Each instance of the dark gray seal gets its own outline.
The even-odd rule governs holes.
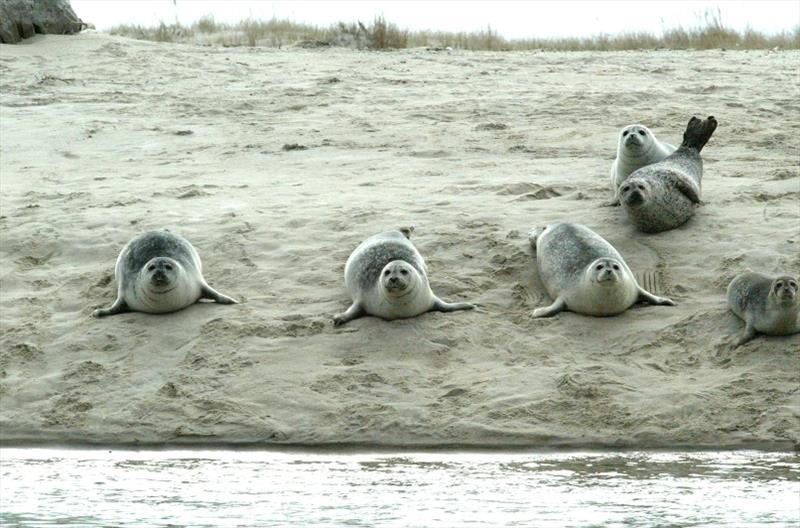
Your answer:
[[[367,314],[389,320],[413,317],[429,311],[448,312],[473,309],[474,305],[464,302],[446,303],[434,295],[428,283],[425,263],[421,255],[409,240],[410,230],[393,230],[374,235],[363,242],[350,254],[345,267],[345,283],[353,303],[346,312],[333,316],[334,325],[338,326]]]
[[[770,335],[787,335],[800,332],[800,317],[798,313],[800,306],[800,298],[798,294],[798,282],[796,278],[787,275],[772,277],[759,273],[748,271],[735,277],[728,286],[727,293],[728,306],[737,316],[745,321],[745,330],[735,346],[741,345],[751,340],[759,333]]]
[[[115,276],[118,286],[117,298],[110,308],[94,310],[93,316],[99,317],[134,311],[157,314],[178,311],[204,298],[224,304],[232,304],[238,302],[216,291],[208,285],[202,275],[202,266],[198,252],[185,238],[167,231],[149,231],[135,237],[124,246],[117,259],[115,269]]]
[[[633,274],[622,257],[612,245],[595,232],[580,224],[558,222],[530,231],[529,240],[534,251],[540,277],[550,297],[555,300],[551,306],[535,309],[533,317],[548,317],[564,310],[595,316],[608,316],[620,314],[639,301],[659,305],[676,305],[669,299],[656,296],[639,287]]]
[[[661,161],[641,168],[633,172],[620,187],[618,193],[622,205],[630,220],[639,230],[650,233],[665,231],[682,225],[693,216],[696,205],[700,203],[701,184],[703,165],[700,152],[717,127],[717,122],[713,115],[704,120],[692,117],[687,126],[681,146],[672,154]]]

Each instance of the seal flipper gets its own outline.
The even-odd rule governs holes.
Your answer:
[[[685,176],[674,173],[668,173],[670,174],[665,174],[676,187],[678,191],[685,195],[689,200],[696,204],[700,204],[702,203],[699,196],[699,188],[695,182]]]
[[[566,304],[563,298],[559,297],[550,306],[538,308],[534,310],[532,316],[535,318],[545,317],[549,317],[554,315],[566,309]]]
[[[449,303],[443,301],[437,297],[434,297],[434,303],[430,311],[449,312],[457,311],[462,310],[471,310],[475,308],[475,305],[467,302],[463,302]]]
[[[114,303],[113,303],[111,307],[104,309],[97,309],[93,312],[93,316],[97,318],[131,311],[127,304],[124,300],[122,296],[118,296]]]
[[[754,327],[750,318],[746,319],[746,325],[745,329],[743,333],[734,346],[735,347],[739,347],[755,338],[757,333]]]
[[[703,148],[717,127],[717,121],[712,115],[703,121],[693,116],[689,122],[683,136],[682,148],[690,148],[695,150],[699,153]]]
[[[646,302],[650,304],[657,305],[662,305],[675,306],[676,303],[670,299],[666,298],[659,297],[654,295],[637,285],[639,295],[637,301],[638,302]]]
[[[206,298],[214,301],[221,304],[236,304],[239,302],[234,299],[218,292],[208,285],[204,283],[201,287],[201,295],[200,299]]]
[[[352,320],[366,315],[366,313],[362,306],[358,302],[354,302],[348,309],[346,312],[340,314],[334,315],[333,320],[334,326],[340,326]]]

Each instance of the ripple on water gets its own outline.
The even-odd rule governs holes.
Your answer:
[[[21,449],[0,448],[0,526],[139,526],[150,525],[203,526],[514,526],[651,526],[659,524],[713,526],[787,526],[797,521],[797,499],[800,488],[800,456],[790,453],[738,452],[566,452],[530,453],[466,452],[379,453],[266,451],[136,451]]]

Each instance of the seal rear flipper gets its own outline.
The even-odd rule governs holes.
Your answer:
[[[93,316],[97,318],[121,313],[130,312],[131,310],[127,304],[120,295],[115,301],[112,306],[106,309],[97,309],[93,312]]]
[[[430,311],[449,312],[464,310],[471,310],[475,308],[475,305],[467,302],[448,303],[444,301],[435,296],[433,305]]]
[[[211,287],[207,284],[203,284],[201,288],[201,295],[200,299],[210,299],[218,303],[223,304],[236,304],[239,302],[234,299],[218,292]]]
[[[681,147],[691,148],[699,152],[701,151],[717,127],[717,121],[712,115],[703,121],[693,116],[690,120],[684,133]]]
[[[545,317],[549,317],[554,315],[566,309],[566,304],[563,298],[559,297],[550,306],[538,308],[532,312],[532,317],[536,318]]]
[[[352,320],[366,315],[366,313],[361,305],[357,301],[350,306],[346,312],[338,314],[333,317],[333,322],[334,326],[340,326]]]
[[[659,305],[676,306],[676,303],[670,299],[656,296],[645,290],[639,286],[637,286],[639,295],[638,296],[637,302],[644,302],[655,305]]]

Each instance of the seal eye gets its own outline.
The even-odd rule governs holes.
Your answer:
[[[152,271],[155,270],[155,265],[151,265],[148,267],[148,271]]]
[[[402,269],[401,272],[401,274],[406,275],[408,275],[408,270],[404,269]]]
[[[622,136],[624,137],[628,135],[629,131],[625,130],[627,131],[623,131]]]
[[[640,135],[644,136],[647,134],[642,130],[640,130],[639,133]]]
[[[618,265],[614,264],[616,265],[613,265],[613,269],[615,270],[619,270],[620,269]]]
[[[391,272],[390,270],[386,270],[384,273],[385,276],[389,276]]]
[[[170,264],[166,264],[165,267],[166,269],[171,271],[173,268],[174,267]]]
[[[602,264],[598,264],[596,267],[597,270],[601,270],[603,269],[603,265]]]

